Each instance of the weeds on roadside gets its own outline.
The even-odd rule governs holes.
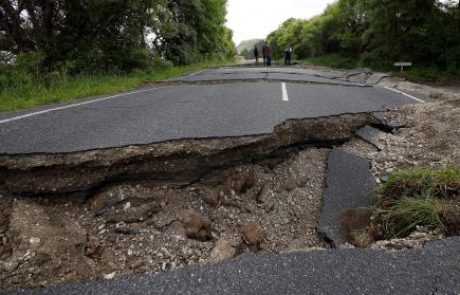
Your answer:
[[[368,225],[363,232],[362,225],[358,228],[350,230],[350,238],[358,247],[365,241],[368,245],[370,238],[374,240],[397,238],[405,237],[409,235],[419,226],[442,230],[447,235],[460,235],[460,166],[453,166],[445,169],[419,168],[391,174],[386,182],[375,191],[379,199],[377,206],[374,209]]]

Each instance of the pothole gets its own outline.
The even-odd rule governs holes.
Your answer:
[[[328,244],[318,235],[317,228],[322,202],[328,156],[331,147],[348,142],[360,128],[367,125],[377,125],[381,122],[371,114],[347,114],[331,117],[289,121],[275,128],[274,134],[224,139],[189,140],[59,155],[21,155],[0,157],[2,211],[0,234],[1,289],[47,286],[65,282],[76,282],[144,272],[156,273],[191,265],[213,264],[246,253],[277,253],[329,248]]]

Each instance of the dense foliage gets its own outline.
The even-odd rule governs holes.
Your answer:
[[[12,53],[30,61],[29,65],[41,72],[64,71],[72,73],[91,72],[126,72],[149,66],[153,61],[170,62],[177,64],[184,64],[211,59],[226,59],[235,55],[234,45],[231,40],[232,32],[224,26],[226,11],[226,0],[0,0],[0,51]]]
[[[380,68],[389,68],[396,61],[411,61],[416,65],[445,71],[458,72],[460,64],[460,5],[458,1],[420,0],[340,0],[329,6],[323,14],[307,20],[289,19],[277,30],[269,35],[268,39],[272,45],[275,56],[281,56],[284,48],[290,46],[294,48],[295,57],[302,59],[332,54],[339,54],[359,59],[365,64]]]

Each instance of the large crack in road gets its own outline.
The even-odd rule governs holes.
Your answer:
[[[329,146],[342,143],[352,138],[357,130],[366,125],[378,125],[381,121],[371,114],[363,113],[359,114],[346,114],[321,118],[298,120],[290,120],[276,127],[274,132],[270,134],[232,138],[172,141],[148,145],[126,147],[65,154],[51,154],[0,156],[1,186],[5,191],[16,194],[65,193],[91,192],[101,186],[116,182],[143,179],[155,180],[194,181],[213,170],[238,164],[258,161],[284,153],[291,148],[299,145],[312,146]]]
[[[330,247],[316,231],[321,210],[328,155],[332,147],[341,145],[353,138],[359,129],[367,125],[382,126],[382,122],[374,114],[360,113],[301,120],[290,120],[276,127],[272,134],[229,138],[185,140],[64,154],[8,155],[0,156],[2,208],[2,241],[0,258],[5,261],[0,277],[4,288],[48,286],[58,283],[92,280],[106,276],[170,270],[189,265],[215,263],[247,252],[260,253],[277,253]]]

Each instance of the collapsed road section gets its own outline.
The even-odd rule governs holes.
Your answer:
[[[354,138],[357,131],[366,125],[381,126],[382,122],[373,114],[361,113],[340,115],[315,119],[291,120],[277,126],[272,134],[234,138],[174,141],[148,145],[53,155],[40,154],[30,155],[1,156],[1,235],[2,289],[9,288],[47,286],[63,282],[83,281],[142,272],[157,272],[179,268],[187,265],[215,263],[245,253],[278,253],[330,247],[316,231],[321,210],[328,155],[331,149]]]
[[[152,98],[152,94],[99,104],[57,107],[64,112],[52,112],[6,126],[0,136],[2,140],[0,165],[0,289],[42,287],[69,282],[82,282],[148,272],[157,273],[195,265],[211,264],[236,257],[236,263],[245,257],[244,253],[277,253],[314,251],[334,247],[349,247],[350,223],[338,224],[336,209],[369,206],[369,184],[381,183],[392,171],[423,165],[442,165],[447,160],[458,163],[458,100],[445,100],[420,106],[408,106],[384,115],[384,111],[405,103],[399,96],[389,97],[385,92],[368,87],[327,88],[311,85],[307,89],[299,84],[288,84],[289,102],[281,100],[279,83],[240,86],[255,95],[251,101],[246,95],[230,101],[225,96],[211,100],[223,87],[207,87],[207,95],[175,96],[171,89]],[[372,244],[379,249],[404,249],[424,246],[425,241],[441,239],[443,235],[429,230],[425,232],[416,231],[413,240],[403,239]],[[188,134],[162,134],[155,124],[159,122],[150,109],[141,111],[154,100],[160,117],[181,118],[168,132],[175,131],[192,122],[196,128],[187,129]],[[216,124],[229,117],[239,123],[237,127],[220,124],[221,130],[208,129],[198,118],[209,109]],[[353,184],[362,182],[364,190],[337,190],[336,184],[347,187],[347,173],[353,173]],[[245,103],[239,114],[227,112],[236,101]],[[54,135],[46,133],[57,121],[64,123]],[[87,126],[99,126],[96,137],[85,133]],[[169,140],[152,140],[148,134],[165,135]],[[310,255],[316,257],[342,254],[327,251]],[[360,208],[359,213],[368,218],[369,208]],[[117,122],[100,120],[119,116],[123,118]],[[268,87],[275,91],[261,91],[255,86]],[[334,198],[334,193],[345,193],[346,198]],[[31,134],[32,126],[40,126],[38,132]],[[335,207],[335,200],[341,200],[343,207]],[[76,130],[69,127],[76,122],[81,123]],[[354,174],[350,164],[361,169]],[[56,137],[63,139],[62,144],[52,141]],[[178,95],[186,88],[174,88]],[[373,174],[360,170],[371,167]],[[186,113],[178,104],[188,105]],[[87,122],[77,121],[87,114]],[[134,145],[123,144],[130,141],[138,143]],[[211,132],[220,132],[214,139]],[[142,129],[141,135],[131,133]],[[132,121],[135,115],[141,119]]]

